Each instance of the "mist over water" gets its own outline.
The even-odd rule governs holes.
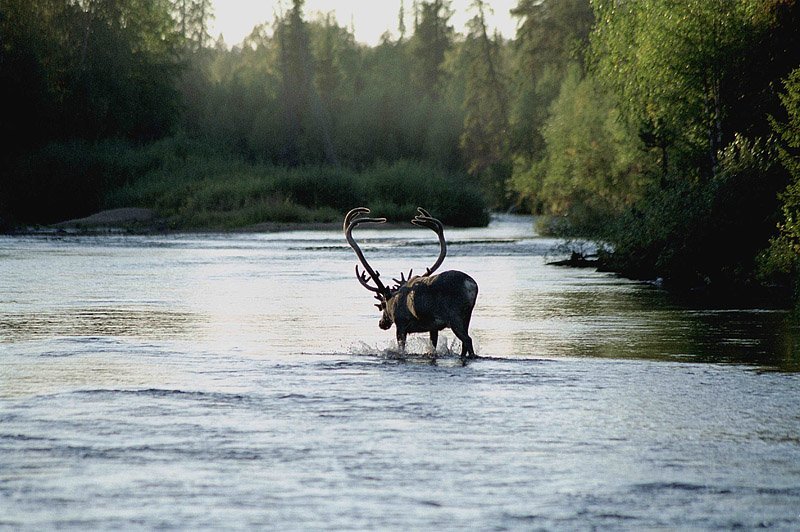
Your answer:
[[[461,363],[459,342],[445,330],[435,357],[424,334],[410,337],[408,353],[398,353],[392,331],[380,331],[373,298],[354,278],[355,257],[339,232],[79,237],[0,237],[0,528],[37,530],[58,528],[309,529],[754,528],[800,528],[800,332],[787,312],[768,309],[686,308],[658,288],[598,272],[546,266],[547,260],[558,258],[559,241],[535,236],[528,218],[499,217],[486,229],[447,229],[449,253],[442,269],[461,269],[475,278],[481,288],[470,331],[480,358]],[[433,233],[410,226],[408,230],[355,230],[371,263],[387,278],[431,265],[438,248]]]

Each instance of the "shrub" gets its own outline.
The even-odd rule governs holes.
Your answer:
[[[738,135],[719,155],[720,167],[716,176],[705,180],[695,176],[681,179],[671,179],[665,188],[652,188],[644,199],[618,219],[610,235],[613,253],[608,259],[610,267],[631,276],[643,278],[663,277],[678,287],[705,285],[720,289],[752,284],[756,281],[755,257],[775,232],[777,205],[776,192],[786,185],[786,175],[775,163],[774,151],[762,140],[751,141]]]
[[[453,176],[426,164],[410,161],[400,161],[391,165],[380,164],[363,172],[361,176],[362,185],[365,190],[367,201],[370,205],[380,206],[382,214],[391,220],[408,221],[416,212],[416,207],[421,205],[447,225],[460,226],[483,226],[488,224],[489,218],[486,208],[486,202],[477,185],[473,183],[465,176]]]
[[[415,215],[417,206],[425,207],[446,224],[461,226],[487,225],[488,221],[485,202],[477,187],[463,177],[451,175],[428,165],[411,161],[400,161],[390,165],[380,164],[360,172],[340,167],[316,165],[291,168],[252,163],[194,149],[189,150],[182,162],[170,157],[175,151],[164,145],[160,149],[149,148],[160,155],[162,163],[139,178],[127,181],[121,186],[108,192],[103,203],[107,207],[135,206],[155,208],[176,227],[228,228],[268,221],[291,222],[333,221],[355,206],[369,206],[375,213],[395,221],[407,221]]]

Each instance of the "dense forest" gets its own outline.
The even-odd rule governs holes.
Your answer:
[[[452,225],[485,225],[489,211],[513,209],[540,215],[540,230],[601,241],[603,265],[637,278],[662,278],[673,286],[737,294],[797,286],[800,251],[800,4],[795,0],[521,0],[511,12],[518,22],[516,36],[506,40],[486,27],[491,2],[473,0],[465,33],[454,31],[450,1],[420,0],[401,4],[397,27],[376,46],[363,45],[331,15],[306,15],[302,0],[293,0],[271,22],[257,25],[241,45],[230,47],[207,33],[213,13],[209,0],[0,0],[0,88],[5,105],[0,124],[5,146],[0,155],[0,225],[45,224],[111,207],[134,206],[154,208],[174,227],[230,228],[265,221],[333,221],[354,204],[367,204],[390,218],[408,218],[421,203]]]

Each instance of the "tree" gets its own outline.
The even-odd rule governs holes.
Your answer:
[[[440,96],[444,77],[443,65],[446,53],[452,45],[453,35],[453,27],[449,24],[449,20],[453,13],[450,7],[450,2],[445,0],[434,0],[419,2],[415,16],[415,24],[411,47],[411,53],[413,60],[412,81],[418,93],[436,99]]]
[[[643,0],[635,2],[599,1],[594,4],[597,24],[592,36],[592,68],[612,96],[625,119],[648,148],[657,148],[661,161],[659,186],[648,188],[645,198],[621,217],[611,238],[615,268],[647,277],[660,276],[682,287],[721,288],[721,293],[755,286],[756,257],[775,233],[780,208],[776,195],[787,187],[787,173],[779,166],[767,136],[767,116],[775,111],[779,102],[771,86],[800,62],[799,33],[800,3],[768,0],[685,0],[678,2]],[[791,188],[782,196],[785,205],[793,205]]]
[[[769,273],[776,271],[787,273],[794,272],[796,288],[800,288],[800,281],[797,277],[800,273],[800,68],[796,68],[783,82],[785,92],[781,94],[780,98],[785,109],[787,118],[785,123],[772,118],[773,127],[780,139],[779,152],[782,163],[791,175],[791,182],[779,197],[781,204],[781,216],[778,226],[779,234],[770,241],[770,246],[763,260]],[[794,295],[800,298],[800,293]]]
[[[686,160],[686,164],[700,167],[704,176],[714,175],[718,170],[717,152],[733,139],[736,130],[731,124],[735,106],[739,106],[743,92],[751,92],[765,80],[741,79],[740,72],[747,59],[760,50],[759,41],[765,33],[774,30],[774,18],[769,14],[775,3],[762,0],[687,0],[676,2],[649,0],[622,3],[611,0],[601,0],[594,3],[597,24],[591,36],[594,64],[600,77],[616,95],[626,120],[637,128],[646,144],[661,151],[663,172],[668,172],[668,150]],[[772,61],[764,56],[761,61]]]
[[[582,62],[583,54],[594,19],[589,0],[519,0],[511,14],[518,19],[516,37],[513,43],[515,76],[510,82],[512,98],[510,102],[509,117],[511,131],[510,140],[513,152],[519,160],[520,171],[526,171],[529,164],[543,157],[544,146],[541,129],[547,119],[550,105],[557,96],[568,65],[575,62]]]
[[[8,91],[18,91],[40,98],[31,116],[46,112],[46,124],[34,125],[39,142],[68,137],[95,139],[120,136],[141,140],[157,138],[168,133],[178,117],[179,103],[175,82],[181,70],[180,39],[170,15],[171,7],[167,0],[144,2],[136,0],[86,0],[82,2],[1,0],[3,45],[0,67],[7,82],[3,84]]]
[[[304,0],[294,0],[292,8],[283,20],[278,21],[276,32],[280,52],[279,60],[282,77],[282,98],[286,132],[282,160],[290,165],[322,159],[331,164],[337,163],[330,131],[329,118],[314,84],[314,59],[312,55],[308,26],[302,14]]]
[[[528,172],[515,176],[514,185],[522,193],[530,194],[544,203],[551,214],[569,215],[574,231],[593,232],[640,199],[647,181],[642,172],[643,160],[636,141],[621,121],[612,100],[591,76],[582,77],[580,65],[574,64],[569,69],[558,97],[552,104],[550,116],[543,129],[543,135],[547,149],[543,160],[531,166]]]
[[[4,111],[0,117],[0,126],[4,147],[0,154],[0,167],[5,167],[21,153],[48,140],[53,133],[47,127],[57,110],[58,85],[54,72],[47,70],[46,65],[57,66],[58,39],[53,30],[54,21],[65,7],[55,0],[34,3],[24,0],[0,0],[0,85],[0,97],[5,104]]]
[[[505,203],[505,182],[509,175],[508,169],[509,155],[508,99],[501,46],[498,37],[489,38],[485,18],[485,6],[483,0],[474,0],[472,5],[476,13],[468,24],[468,34],[462,48],[468,70],[466,80],[464,103],[465,113],[463,127],[460,138],[460,144],[467,167],[467,171],[480,179],[494,206],[499,207]]]
[[[406,35],[405,12],[405,7],[404,0],[401,0],[398,15],[398,43],[402,43],[405,39]]]
[[[28,1],[0,0],[0,89],[8,111],[0,119],[0,128],[7,138],[0,162],[0,196],[5,205],[0,208],[23,220],[51,221],[62,215],[83,214],[97,206],[106,179],[113,180],[115,175],[103,175],[97,170],[101,165],[92,160],[94,147],[107,139],[127,139],[134,142],[149,142],[169,134],[179,118],[180,102],[176,84],[182,68],[182,43],[171,15],[171,4],[166,0],[143,2],[136,0]]]
[[[188,50],[195,53],[200,51],[207,47],[211,40],[211,37],[208,31],[209,26],[214,17],[212,4],[212,0],[173,0],[173,11],[178,27],[180,33],[184,38]]]

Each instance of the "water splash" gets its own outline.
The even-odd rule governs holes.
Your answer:
[[[440,333],[436,348],[434,351],[427,335],[420,335],[410,336],[407,341],[405,350],[401,350],[395,340],[391,340],[384,344],[370,344],[362,341],[350,346],[346,352],[351,355],[374,357],[384,361],[422,363],[441,365],[450,362],[457,362],[460,366],[463,362],[461,356],[461,342],[456,338],[444,333]]]

